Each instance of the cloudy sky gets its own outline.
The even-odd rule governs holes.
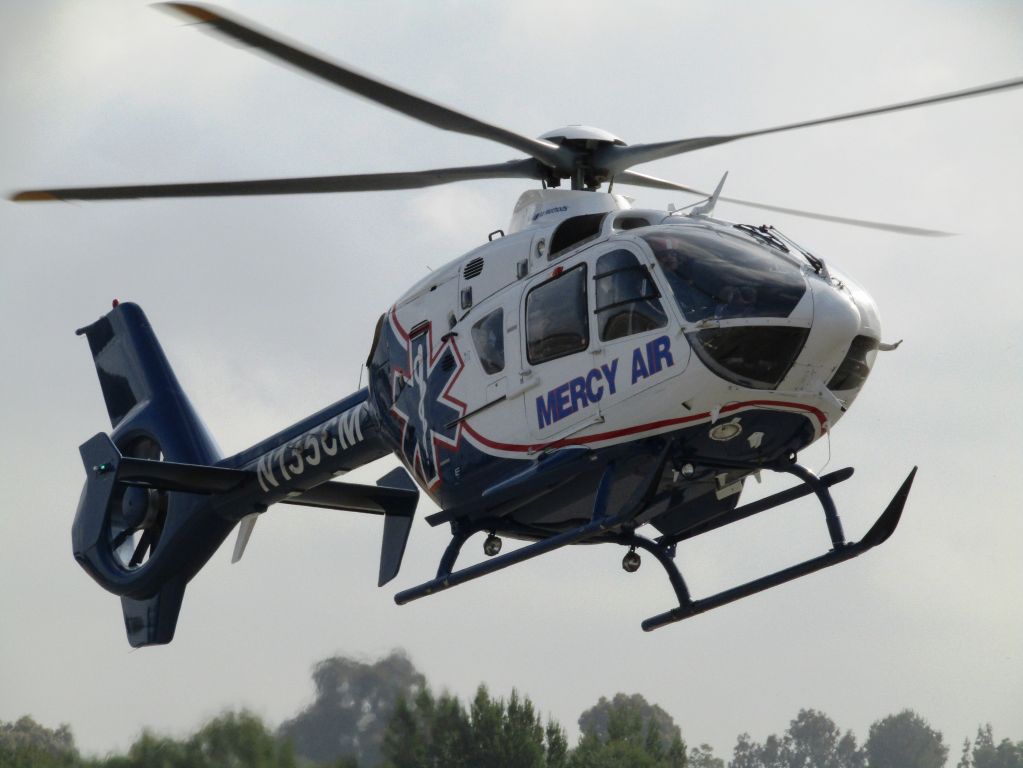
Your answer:
[[[293,507],[276,509],[261,520],[242,563],[231,567],[227,545],[189,586],[174,643],[133,653],[126,642],[117,599],[98,588],[71,558],[69,530],[83,476],[76,446],[108,424],[86,344],[72,332],[105,312],[114,297],[144,306],[194,403],[226,452],[233,452],[355,390],[376,317],[413,281],[505,227],[523,183],[496,180],[410,192],[278,198],[0,206],[0,346],[5,374],[0,380],[0,721],[29,713],[48,725],[69,722],[85,751],[125,749],[144,725],[182,735],[225,707],[249,706],[276,724],[310,700],[309,666],[335,652],[372,659],[401,645],[435,685],[468,697],[481,680],[505,696],[515,686],[568,726],[601,695],[639,691],[674,715],[690,742],[706,741],[728,755],[740,730],[759,738],[784,729],[800,707],[820,708],[864,739],[871,721],[909,706],[922,713],[954,748],[984,721],[1000,736],[1023,737],[1023,522],[1019,499],[1023,369],[1020,235],[1023,90],[894,115],[750,140],[641,166],[638,170],[706,189],[730,170],[727,194],[782,205],[955,231],[955,239],[908,238],[720,205],[718,215],[740,222],[773,223],[866,285],[882,309],[886,340],[906,343],[880,360],[861,397],[830,438],[802,456],[812,468],[855,466],[858,474],[835,492],[850,538],[864,533],[914,463],[921,468],[900,529],[889,543],[856,561],[648,635],[638,622],[671,606],[671,591],[653,563],[627,577],[614,547],[562,552],[398,609],[391,594],[431,576],[447,534],[417,520],[401,576],[388,589],[375,588],[379,520]],[[308,46],[492,123],[532,136],[569,123],[595,124],[634,143],[749,130],[964,88],[1023,75],[1023,7],[1018,2],[694,3],[237,2],[225,6]],[[38,186],[246,178],[401,170],[503,161],[515,153],[499,145],[432,129],[215,39],[141,2],[10,2],[0,3],[0,193]],[[680,548],[680,564],[698,595],[824,551],[827,530],[809,502],[739,524]],[[661,208],[691,199],[636,189],[637,206]],[[386,460],[357,474],[370,482],[393,466]]]

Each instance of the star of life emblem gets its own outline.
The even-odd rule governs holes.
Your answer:
[[[451,335],[443,337],[439,346],[434,349],[431,323],[414,327],[411,333],[405,333],[392,310],[391,324],[408,353],[404,369],[394,365],[392,369],[392,400],[391,413],[401,422],[401,454],[406,464],[423,482],[429,490],[440,484],[440,450],[457,451],[461,435],[461,417],[466,413],[466,405],[449,393],[465,365]]]

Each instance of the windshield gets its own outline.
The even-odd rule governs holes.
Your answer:
[[[701,227],[660,227],[642,235],[653,251],[666,277],[678,305],[688,321],[695,322],[709,318],[720,319],[755,317],[787,317],[800,301],[806,289],[806,284],[797,262],[785,254],[732,234]]]

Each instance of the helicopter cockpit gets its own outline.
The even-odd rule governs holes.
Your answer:
[[[754,245],[742,237],[711,228],[692,226],[655,228],[641,235],[651,248],[668,280],[680,309],[688,321],[697,322],[708,319],[722,320],[749,317],[787,317],[799,302],[806,290],[799,262],[786,253]]]
[[[726,380],[754,389],[776,389],[798,356],[809,334],[809,325],[778,325],[776,319],[788,318],[801,302],[808,288],[799,260],[780,249],[767,247],[748,241],[744,235],[701,226],[665,226],[644,232],[641,236],[650,247],[685,320],[698,326],[686,334],[693,349],[707,367]],[[769,324],[749,324],[752,319],[769,319]]]

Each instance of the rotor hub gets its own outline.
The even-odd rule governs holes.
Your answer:
[[[572,168],[551,168],[549,177],[546,181],[549,186],[560,186],[560,179],[571,178],[572,190],[596,190],[600,185],[608,180],[606,169],[594,169],[592,160],[599,149],[612,146],[627,146],[626,142],[619,137],[599,128],[583,125],[571,125],[549,131],[538,138],[572,151],[574,156]]]

